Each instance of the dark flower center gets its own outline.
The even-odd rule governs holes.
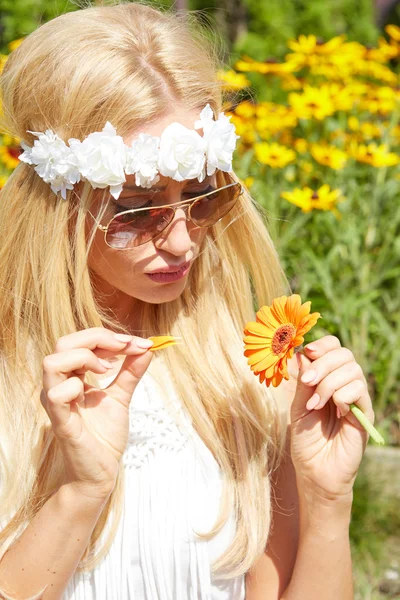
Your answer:
[[[279,327],[274,334],[271,346],[273,351],[276,355],[280,354],[282,351],[286,349],[291,340],[295,337],[296,329],[293,324],[288,323]]]

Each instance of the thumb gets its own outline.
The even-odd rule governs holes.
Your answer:
[[[308,368],[312,361],[300,352],[296,352],[296,356],[299,369],[298,374],[296,391],[291,406],[291,421],[294,422],[301,418],[309,413],[309,410],[305,407],[308,401],[314,393],[316,386],[311,386],[306,384],[301,381],[301,377]]]
[[[126,356],[126,357],[118,374],[111,384],[105,389],[109,394],[111,396],[117,399],[128,407],[137,385],[149,366],[154,354],[148,350],[142,353]]]

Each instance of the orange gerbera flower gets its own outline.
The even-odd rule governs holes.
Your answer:
[[[266,382],[267,388],[271,383],[275,387],[279,386],[283,378],[289,380],[287,365],[287,360],[293,356],[294,348],[301,345],[304,340],[303,335],[313,327],[321,316],[318,312],[310,314],[311,301],[301,304],[301,297],[297,294],[293,294],[289,297],[283,296],[274,299],[271,306],[263,306],[256,314],[256,322],[250,322],[245,325],[244,334],[245,349],[244,354],[248,359],[247,361],[255,375],[258,375],[261,383]]]
[[[179,338],[174,336],[155,336],[147,338],[155,343],[148,349],[151,351],[160,350],[176,344],[178,343],[177,340],[181,338]]]

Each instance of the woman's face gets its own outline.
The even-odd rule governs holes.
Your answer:
[[[192,264],[199,254],[202,243],[207,232],[207,228],[198,228],[187,219],[183,208],[178,207],[172,222],[157,238],[135,248],[123,250],[111,248],[104,242],[104,232],[97,230],[89,256],[89,267],[97,288],[102,296],[102,304],[112,309],[116,316],[126,324],[138,300],[148,303],[163,303],[176,299],[185,289]],[[209,187],[217,188],[215,174],[205,178],[200,184],[197,179],[180,182],[160,175],[160,180],[150,189],[141,187],[135,188],[135,175],[126,175],[126,181],[118,200],[109,199],[128,210],[146,203],[152,196],[157,205],[174,203],[207,192]],[[128,138],[123,139],[127,145],[140,133],[146,133],[160,137],[162,132],[171,122],[178,122],[190,129],[194,129],[194,123],[199,117],[199,112],[176,110]],[[177,270],[185,263],[191,263],[184,276],[174,281],[162,281],[148,275],[167,269]],[[97,195],[90,208],[91,213],[96,216],[100,206],[100,200]],[[92,217],[88,214],[87,221],[87,234],[94,224]],[[113,213],[111,208],[110,216],[105,215],[101,222],[106,225]],[[164,190],[156,191],[160,187],[166,186]],[[195,130],[202,136],[203,130]]]

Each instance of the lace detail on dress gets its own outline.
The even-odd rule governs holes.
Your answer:
[[[145,378],[141,378],[141,389],[135,390],[140,394],[136,394],[137,402],[133,399],[130,406],[128,443],[122,460],[125,466],[140,467],[159,450],[166,450],[179,451],[188,443],[189,437],[188,433],[179,426],[176,420],[169,412],[164,405],[159,402],[159,396],[154,397],[154,390],[145,383]],[[180,419],[184,422],[188,419],[181,408],[175,405],[175,409],[179,414]]]

